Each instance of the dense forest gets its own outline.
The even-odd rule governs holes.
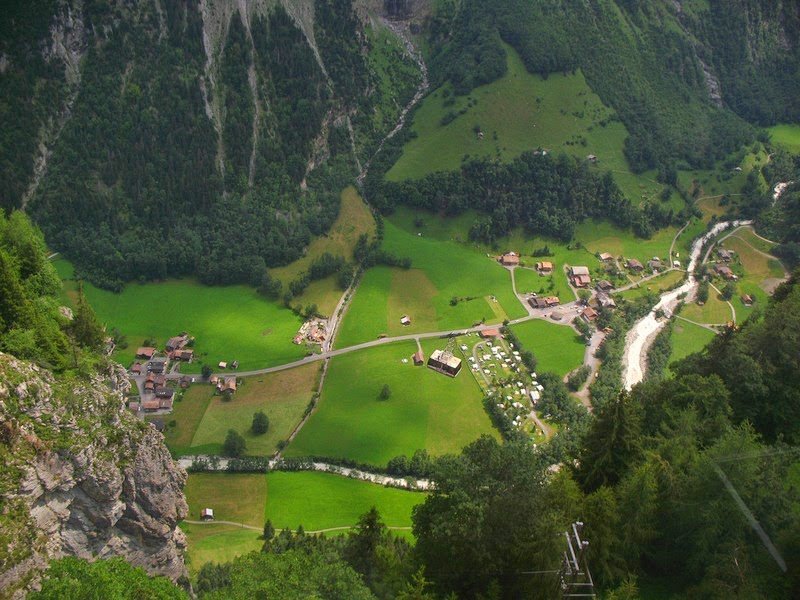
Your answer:
[[[593,90],[614,110],[630,132],[624,150],[632,168],[637,171],[676,164],[705,169],[753,137],[754,131],[745,121],[763,125],[800,119],[800,76],[800,8],[796,3],[767,0],[738,0],[732,3],[712,2],[707,9],[688,2],[600,0],[596,2],[501,0],[493,3],[465,0],[442,3],[430,26],[432,51],[431,72],[438,83],[450,81],[459,95],[501,76],[506,69],[504,42],[510,44],[522,58],[528,70],[546,77],[550,73],[582,70]]]
[[[470,235],[473,239],[490,242],[509,233],[511,229],[521,226],[530,234],[551,236],[565,241],[572,239],[575,226],[587,217],[606,218],[623,227],[632,227],[637,236],[648,237],[657,229],[675,223],[684,223],[688,215],[684,212],[676,213],[651,202],[635,208],[616,185],[610,172],[600,175],[593,173],[585,162],[564,154],[555,157],[539,152],[527,152],[509,163],[499,163],[486,159],[471,160],[463,165],[459,171],[434,173],[418,180],[391,182],[374,176],[368,180],[367,193],[377,207],[388,212],[395,205],[405,205],[455,216],[467,209],[477,209],[483,214],[471,228]]]

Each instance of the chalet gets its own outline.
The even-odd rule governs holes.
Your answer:
[[[141,402],[142,408],[146,412],[153,412],[159,410],[160,406],[160,401],[156,398],[148,398],[150,399],[145,399]]]
[[[173,360],[189,362],[193,360],[193,349],[179,349],[172,352],[172,356]]]
[[[640,272],[644,270],[644,266],[639,260],[635,259],[628,259],[625,264],[626,268],[636,272]]]
[[[545,297],[545,301],[546,305],[548,308],[556,306],[560,304],[560,299],[556,296],[547,296],[549,297]]]
[[[588,267],[582,266],[575,266],[570,269],[571,280],[574,286],[580,288],[587,287],[590,285],[591,281],[590,273]]]
[[[135,362],[130,369],[132,374],[136,375],[140,375],[141,374],[143,369],[143,365],[139,362]]]
[[[136,358],[140,358],[150,360],[156,354],[156,349],[152,347],[139,347],[136,352]]]
[[[403,315],[400,320],[400,323],[405,326],[409,326],[411,324],[411,320],[407,315]]]
[[[173,398],[171,395],[170,397],[158,398],[159,404],[159,410],[166,410],[171,411],[173,408]]]
[[[734,280],[737,278],[729,266],[725,265],[717,264],[714,268],[715,272],[720,276],[726,280]]]
[[[209,379],[209,383],[212,385],[217,386],[220,380],[220,377],[215,375],[212,375]]]
[[[607,252],[604,252],[599,254],[599,259],[604,262],[607,262],[613,260],[613,255]]]
[[[491,339],[496,338],[500,336],[500,331],[495,328],[491,329],[486,329],[479,332],[480,337],[486,339]]]
[[[598,314],[592,307],[588,307],[583,310],[581,314],[581,318],[587,323],[592,323],[598,318]]]
[[[616,308],[616,303],[612,297],[605,293],[598,293],[597,298],[597,302],[600,307],[607,308],[612,308],[610,309]]]
[[[226,377],[223,381],[218,384],[220,391],[234,393],[237,389],[237,384],[236,377]]]
[[[419,350],[413,354],[412,357],[413,364],[416,366],[419,366],[423,365],[425,361],[424,354],[422,350]]]
[[[717,251],[717,255],[719,259],[725,262],[730,262],[733,257],[733,252],[720,247]]]
[[[536,270],[543,274],[552,273],[554,267],[552,262],[547,261],[543,261],[536,264]]]
[[[184,348],[189,341],[189,336],[185,334],[181,334],[181,335],[173,337],[168,340],[166,344],[166,351],[171,352]]]
[[[148,374],[143,385],[144,390],[150,392],[154,391],[155,387],[155,375],[152,373],[148,373]]]
[[[520,261],[519,255],[516,252],[510,251],[501,256],[499,259],[500,263],[505,266],[515,266],[519,265]]]
[[[455,357],[449,352],[436,349],[432,354],[427,363],[428,367],[436,371],[452,377],[457,376],[461,369],[462,365],[461,359]]]
[[[596,290],[603,292],[608,292],[614,289],[614,285],[607,280],[600,280],[596,285]]]
[[[155,357],[147,363],[147,371],[150,373],[161,374],[166,373],[169,363],[169,359],[166,357]]]
[[[160,399],[172,399],[174,395],[174,390],[170,388],[165,386],[155,388],[155,396]]]
[[[544,297],[531,297],[528,301],[531,307],[535,309],[542,309],[547,308],[547,304]]]
[[[201,510],[201,515],[200,513],[201,520],[206,521],[210,521],[214,519],[214,514],[213,509],[209,508],[205,508]]]
[[[744,305],[747,306],[752,306],[754,303],[754,298],[752,295],[746,294],[742,296],[741,295],[741,300]]]
[[[660,259],[654,258],[649,261],[648,262],[648,266],[651,270],[656,271],[660,270],[662,268],[662,264]]]

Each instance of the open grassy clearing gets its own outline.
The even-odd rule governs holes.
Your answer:
[[[785,147],[791,152],[800,154],[800,124],[782,124],[771,127],[767,129],[774,143],[779,144]]]
[[[679,319],[674,321],[672,336],[672,350],[668,364],[682,359],[690,354],[701,351],[715,336],[715,333],[701,326]]]
[[[412,258],[412,269],[406,270],[397,268],[377,267],[369,270],[364,276],[343,322],[336,345],[342,347],[374,339],[383,334],[394,335],[462,328],[483,320],[492,323],[524,316],[527,312],[513,293],[509,273],[495,261],[474,249],[453,241],[444,241],[425,236],[416,236],[386,221],[384,248],[395,255]],[[407,314],[413,322],[408,326],[400,325],[400,318]],[[453,297],[460,298],[455,306],[450,303]]]
[[[188,520],[200,520],[201,509],[208,507],[214,509],[214,516],[217,521],[228,521],[263,528],[267,493],[267,482],[264,474],[223,473],[190,473],[184,490],[189,507]]]
[[[352,259],[352,253],[359,236],[364,233],[374,235],[376,227],[374,218],[371,211],[354,187],[349,186],[341,193],[341,203],[339,215],[328,233],[313,240],[306,249],[303,257],[284,267],[270,269],[270,274],[282,282],[285,290],[290,282],[308,269],[313,260],[327,252],[335,256],[343,256],[348,261]],[[295,298],[292,303],[304,305],[315,303],[323,314],[330,315],[342,294],[333,276],[320,281],[313,282],[302,295]]]
[[[515,325],[511,327],[525,349],[533,352],[537,360],[537,372],[553,372],[562,376],[581,365],[584,357],[585,347],[579,336],[571,327],[551,323],[538,319]]]
[[[192,442],[195,434],[212,399],[210,386],[198,384],[190,386],[184,393],[182,398],[173,403],[173,413],[166,418],[158,417],[169,423],[164,431],[165,441],[172,454],[176,456],[192,453]],[[211,448],[195,449],[195,451],[202,452],[212,450]],[[173,420],[175,424],[171,425]]]
[[[128,348],[116,350],[113,357],[126,366],[133,361],[136,348],[149,338],[162,348],[168,338],[184,331],[196,338],[194,363],[181,366],[183,372],[198,373],[203,362],[215,366],[220,361],[238,360],[242,369],[253,369],[290,362],[306,354],[306,347],[293,344],[292,339],[301,325],[301,320],[289,310],[258,295],[254,289],[244,286],[209,287],[192,280],[171,280],[166,282],[128,285],[119,295],[84,283],[84,292],[99,319],[110,330],[116,328],[127,337]],[[74,301],[77,282],[68,279],[65,284],[66,297]],[[70,271],[64,261],[57,261],[58,272],[66,274]]]
[[[622,151],[627,132],[623,124],[613,118],[613,113],[589,87],[580,71],[571,75],[552,74],[546,79],[527,72],[519,56],[510,46],[506,46],[508,70],[505,76],[493,83],[476,88],[468,96],[454,97],[449,86],[443,86],[427,96],[415,113],[412,129],[418,136],[406,144],[403,154],[386,176],[393,181],[418,178],[435,171],[458,169],[465,156],[512,159],[525,151],[542,147],[553,153],[564,152],[583,158],[590,154],[598,156],[597,170],[610,170],[625,194],[635,203],[647,198],[655,198],[663,186],[655,181],[654,173],[635,175],[630,171]],[[476,134],[476,125],[484,133],[483,139]],[[443,124],[448,115],[456,115],[450,122]],[[677,194],[673,194],[672,202],[681,203]]]
[[[719,295],[713,288],[709,287],[709,297],[707,302],[701,306],[694,302],[689,303],[682,309],[681,314],[685,318],[699,323],[712,325],[717,324],[724,324],[732,320],[732,315],[730,307]]]
[[[678,171],[678,187],[695,198],[701,198],[709,196],[718,196],[729,195],[734,203],[737,196],[745,183],[750,172],[755,168],[760,170],[769,159],[766,151],[760,143],[756,143],[742,156],[737,165],[730,168],[721,162],[715,169],[704,170]],[[766,182],[760,174],[761,185],[766,189]],[[735,170],[738,165],[740,171]]]
[[[306,365],[286,371],[244,379],[230,401],[225,401],[221,395],[213,395],[214,390],[211,386],[201,387],[210,398],[207,408],[192,440],[192,447],[216,454],[221,453],[223,443],[228,430],[232,428],[244,436],[247,446],[246,455],[270,455],[276,450],[279,442],[287,438],[299,422],[317,387],[322,363]],[[264,435],[256,435],[250,430],[253,414],[261,409],[268,417],[270,422],[269,430]]]
[[[188,568],[192,574],[196,574],[202,566],[210,562],[223,563],[228,562],[240,556],[253,551],[259,551],[263,545],[261,534],[257,531],[229,525],[218,524],[200,525],[184,523],[180,527],[186,533],[188,540],[188,546],[186,555]]]
[[[479,387],[469,373],[462,373],[453,379],[422,366],[414,366],[410,358],[417,348],[415,342],[405,342],[363,350],[332,358],[318,409],[287,449],[287,456],[304,456],[315,455],[350,459],[376,465],[384,465],[393,457],[402,454],[411,455],[415,450],[423,448],[434,454],[456,452],[483,433],[495,433],[481,403],[482,397]],[[424,340],[422,346],[427,358],[434,349],[444,347],[445,340]],[[388,400],[378,400],[383,384],[390,386],[391,396]]]
[[[374,506],[378,509],[386,525],[392,527],[411,527],[411,508],[425,500],[426,494],[391,488],[322,472],[273,472],[266,475],[267,485],[266,518],[270,520],[276,528],[288,527],[294,529],[301,525],[308,531],[354,526],[360,517]]]
[[[638,286],[617,294],[615,294],[628,300],[632,300],[650,294],[659,294],[662,292],[673,288],[681,282],[686,275],[685,272],[678,270],[672,270],[645,282]]]

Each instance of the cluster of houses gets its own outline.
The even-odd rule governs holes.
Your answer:
[[[321,344],[327,339],[328,333],[328,323],[326,319],[314,318],[304,322],[292,342],[299,345],[306,342]]]
[[[509,251],[496,258],[501,265],[508,267],[512,267],[519,266],[521,258],[517,252],[513,251]],[[535,268],[540,275],[547,275],[552,273],[554,269],[553,263],[549,261],[541,261],[536,263]]]
[[[734,251],[729,250],[722,248],[717,248],[716,253],[719,261],[713,266],[714,273],[727,281],[734,281],[738,279],[737,275],[733,271],[728,264],[734,259]]]
[[[166,374],[170,361],[181,362],[191,362],[194,357],[194,351],[187,347],[193,340],[186,332],[169,339],[166,344],[164,353],[159,353],[155,347],[139,347],[136,352],[136,360],[131,368],[131,373],[135,375],[141,375],[145,373]]]
[[[559,305],[560,301],[557,296],[540,296],[532,295],[528,300],[529,305],[533,308],[538,309],[545,309],[554,307]]]

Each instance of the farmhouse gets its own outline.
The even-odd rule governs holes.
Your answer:
[[[593,322],[598,318],[598,314],[592,307],[587,307],[581,314],[581,318],[587,323]]]
[[[662,264],[659,258],[654,258],[649,261],[648,262],[648,266],[651,270],[656,271],[662,268]]]
[[[561,302],[557,296],[550,296],[548,297],[531,297],[528,301],[532,308],[537,308],[542,309],[556,306]]]
[[[596,285],[596,290],[603,292],[608,292],[614,289],[614,285],[607,280],[600,280]]]
[[[415,366],[420,366],[424,364],[425,359],[424,354],[422,350],[419,350],[412,355],[412,360]]]
[[[489,329],[483,330],[479,333],[480,337],[486,339],[491,339],[496,338],[500,336],[500,331],[494,327],[493,329]]]
[[[193,358],[193,350],[189,349],[180,349],[172,351],[172,356],[173,360],[191,362]]]
[[[237,388],[237,383],[235,375],[234,377],[226,377],[220,382],[218,382],[218,387],[219,391],[224,392],[228,392],[232,393],[236,392]]]
[[[607,262],[613,260],[613,255],[607,252],[604,252],[599,254],[599,259],[604,262]]]
[[[168,399],[172,399],[174,395],[174,390],[168,387],[165,386],[161,387],[157,387],[155,390],[155,396],[158,398]]]
[[[635,259],[628,259],[625,265],[628,269],[636,272],[640,272],[644,270],[644,266],[639,260]]]
[[[153,347],[138,347],[136,354],[136,358],[140,358],[149,360],[153,357],[157,350]]]
[[[142,363],[136,362],[132,365],[131,369],[131,373],[135,375],[140,375],[142,371],[143,367]]]
[[[725,262],[730,262],[733,257],[733,252],[720,247],[717,252],[719,259]]]
[[[600,292],[597,296],[597,301],[598,305],[604,308],[616,308],[616,304],[614,300],[608,294]]]
[[[449,352],[437,349],[432,354],[427,363],[428,367],[436,371],[452,377],[457,376],[461,369],[462,363],[461,359],[455,357]]]
[[[554,267],[552,262],[547,261],[543,261],[536,264],[536,270],[543,274],[552,273]]]
[[[715,271],[718,275],[727,280],[734,280],[737,278],[731,269],[731,268],[726,265],[717,264],[714,268]]]
[[[516,252],[510,251],[501,256],[499,260],[500,263],[505,266],[517,266],[520,262],[520,257]]]
[[[189,341],[189,336],[185,333],[178,336],[171,337],[166,344],[166,351],[171,352],[184,348]]]
[[[752,295],[746,294],[742,296],[741,295],[741,300],[744,305],[747,306],[752,306],[754,303],[754,299]]]
[[[153,412],[160,409],[160,401],[155,398],[150,399],[144,399],[141,403],[142,409],[146,412]]]
[[[580,288],[587,287],[591,281],[590,273],[588,267],[584,266],[575,266],[570,269],[571,278],[574,286]]]
[[[169,359],[166,357],[156,357],[147,363],[147,371],[151,373],[162,374],[166,372],[169,364]]]

